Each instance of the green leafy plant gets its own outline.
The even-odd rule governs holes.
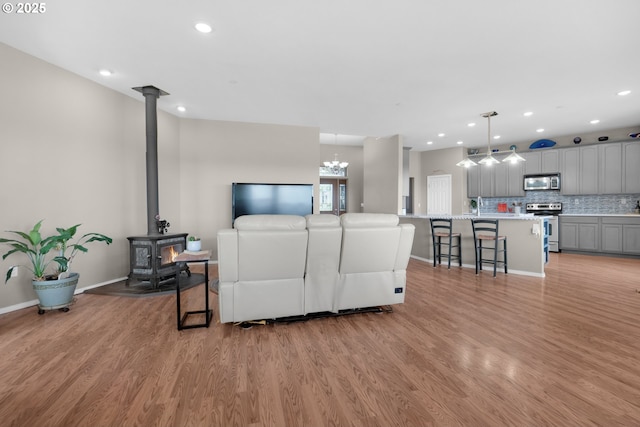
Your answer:
[[[33,273],[34,280],[58,279],[67,272],[72,261],[78,252],[86,253],[88,249],[84,245],[93,241],[104,242],[108,245],[112,243],[112,239],[102,234],[96,233],[87,233],[74,242],[70,241],[74,238],[80,223],[69,228],[56,228],[58,234],[45,237],[41,235],[40,230],[43,220],[41,220],[27,233],[19,231],[6,231],[19,237],[19,239],[0,238],[0,242],[12,247],[2,256],[3,260],[15,253],[22,253],[29,259],[30,264],[22,266]],[[56,272],[49,277],[46,273],[48,268],[53,262],[57,265]],[[18,266],[12,266],[7,271],[5,283],[11,278],[13,270]]]
[[[197,236],[193,236],[193,235],[188,237],[188,241],[198,241],[202,240]]]
[[[477,207],[477,201],[475,199],[471,199],[470,201],[470,205],[472,209],[476,209]]]

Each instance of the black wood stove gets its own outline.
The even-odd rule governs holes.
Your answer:
[[[146,163],[147,197],[147,236],[132,236],[127,238],[130,243],[130,271],[127,282],[128,286],[136,281],[150,284],[153,289],[158,288],[162,283],[173,282],[175,287],[176,267],[174,256],[186,249],[186,240],[187,234],[165,234],[170,224],[166,221],[160,219],[159,212],[157,145],[157,117],[156,102],[158,97],[169,94],[153,86],[132,88],[145,96],[146,125]],[[189,268],[182,262],[184,271],[190,276]]]

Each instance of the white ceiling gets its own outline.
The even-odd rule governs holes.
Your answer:
[[[461,140],[467,148],[486,145],[487,125],[481,114],[494,109],[500,114],[491,121],[492,133],[501,135],[500,144],[599,131],[640,125],[640,0],[348,0],[186,0],[59,0],[46,3],[46,11],[40,15],[8,13],[0,14],[0,41],[139,100],[142,96],[130,88],[152,84],[171,94],[158,100],[158,107],[175,115],[193,118],[309,126],[319,127],[323,142],[335,143],[335,134],[340,134],[339,143],[356,143],[366,136],[403,135],[405,145],[421,150],[451,147]],[[196,31],[193,25],[201,20],[210,24],[215,31],[205,35]],[[97,72],[106,67],[113,75],[105,78]],[[621,90],[632,90],[628,97],[615,95]],[[177,105],[186,106],[186,113],[177,112]],[[533,111],[532,117],[522,117],[525,111]]]

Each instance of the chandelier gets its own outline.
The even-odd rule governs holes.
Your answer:
[[[478,164],[488,166],[500,163],[492,154],[502,154],[506,152],[502,151],[492,151],[490,143],[491,139],[491,117],[499,115],[494,110],[481,115],[482,117],[487,118],[488,124],[488,130],[487,151],[486,156],[476,163],[469,158],[464,159],[456,164],[457,166],[469,168]],[[515,150],[517,148],[513,144],[508,152],[511,153],[503,159],[502,162],[515,163],[526,160],[522,156],[518,155]]]
[[[336,152],[334,155],[334,160],[330,161],[327,161],[323,162],[324,166],[329,169],[330,169],[332,173],[336,175],[338,174],[349,165],[349,163],[344,161],[342,162],[338,160],[338,155]],[[335,145],[337,145],[337,134],[335,134]]]

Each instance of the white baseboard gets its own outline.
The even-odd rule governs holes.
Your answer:
[[[37,298],[33,300],[27,301],[13,305],[5,307],[0,308],[0,314],[3,314],[38,305],[39,302]],[[86,290],[106,285],[120,281],[126,280],[127,276],[115,279],[87,286],[80,288],[76,288],[73,295],[81,294]]]
[[[544,278],[546,273],[537,273],[525,271],[508,269],[508,274],[519,275],[534,277]],[[428,259],[412,255],[410,257],[414,259],[422,261],[428,263],[432,265],[433,263],[433,259]],[[470,268],[475,269],[475,264],[472,265],[463,263],[462,268]],[[456,263],[455,267],[459,267]],[[453,268],[455,263],[452,263]],[[483,271],[487,271],[485,268]]]

